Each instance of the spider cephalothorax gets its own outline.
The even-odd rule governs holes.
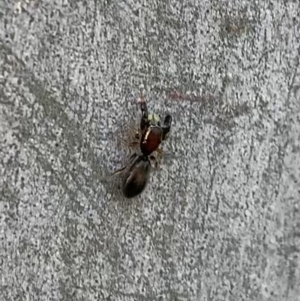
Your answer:
[[[172,119],[171,115],[166,115],[163,126],[161,124],[159,115],[153,114],[148,114],[146,103],[142,102],[141,104],[142,116],[140,125],[141,131],[140,147],[143,154],[148,156],[159,147],[160,143],[167,138],[168,134],[170,131]]]

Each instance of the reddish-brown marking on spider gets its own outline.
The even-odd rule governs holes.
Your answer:
[[[140,142],[140,146],[141,150],[144,155],[148,156],[157,149],[162,141],[163,136],[163,132],[161,128],[161,127],[154,126],[150,126],[142,137]]]

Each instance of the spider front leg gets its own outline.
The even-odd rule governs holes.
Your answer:
[[[140,123],[140,128],[142,133],[149,127],[148,112],[147,105],[144,99],[142,97],[138,102],[140,105],[140,110],[141,108],[142,115]]]
[[[166,140],[168,137],[171,127],[172,120],[172,116],[169,114],[167,114],[164,120],[164,123],[162,127],[163,133],[163,140]]]

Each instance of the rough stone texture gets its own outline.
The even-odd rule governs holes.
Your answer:
[[[299,1],[219,1],[215,0],[183,1],[127,1],[58,0],[22,1],[2,0],[0,4],[0,287],[0,300],[178,300],[300,300],[300,215],[299,211],[300,147],[300,6]],[[168,111],[175,117],[171,135],[164,145],[165,154],[159,169],[152,172],[148,187],[140,197],[130,201],[122,198],[117,178],[108,177],[112,171],[122,166],[131,150],[121,145],[116,138],[124,126],[136,120],[138,112],[135,102],[142,89],[151,111],[163,114]]]

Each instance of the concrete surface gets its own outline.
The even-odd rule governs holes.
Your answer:
[[[300,300],[300,272],[299,267],[300,235],[299,190],[300,168],[300,76],[299,65],[300,43],[300,1],[204,1],[122,1],[62,0],[20,1],[2,0],[0,4],[0,213],[0,300],[224,300]],[[164,145],[165,155],[159,169],[152,172],[148,187],[139,198],[130,201],[122,199],[117,178],[109,178],[109,173],[122,166],[131,150],[120,144],[116,137],[125,126],[131,124],[138,116],[135,101],[141,90],[145,94],[150,110],[163,114],[168,111],[174,116],[174,123],[170,138]]]

